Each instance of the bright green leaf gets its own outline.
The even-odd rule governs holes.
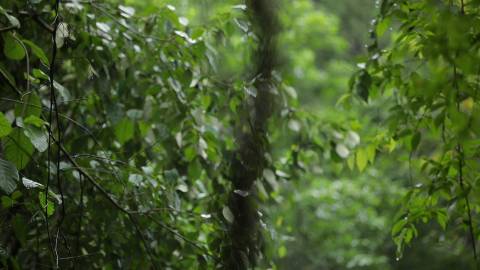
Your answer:
[[[0,112],[0,138],[4,137],[10,134],[12,130],[11,124],[10,123],[6,117],[5,117],[3,113]]]
[[[33,115],[30,115],[24,119],[24,123],[26,124],[30,124],[36,127],[40,128],[44,126],[45,122],[45,121],[37,116]]]
[[[121,145],[133,138],[134,132],[134,124],[132,121],[127,118],[123,118],[115,127],[115,135]]]
[[[54,202],[47,198],[44,197],[46,197],[44,192],[39,192],[38,195],[39,200],[42,211],[47,211],[47,216],[52,216],[55,210]]]
[[[359,149],[356,154],[356,164],[359,171],[362,172],[366,167],[368,163],[368,159],[367,152],[366,150],[362,148],[363,149]]]
[[[24,49],[19,41],[14,38],[13,37],[11,33],[7,33],[9,34],[4,35],[4,44],[3,51],[6,57],[13,60],[22,60],[25,56],[26,54]]]

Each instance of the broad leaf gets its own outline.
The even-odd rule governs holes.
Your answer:
[[[11,162],[1,159],[0,160],[0,189],[4,192],[8,194],[10,194],[15,190],[17,186],[17,182],[19,181],[19,176],[18,172],[16,168]]]
[[[365,149],[359,149],[357,153],[356,154],[356,164],[359,171],[361,172],[366,168],[368,161],[368,154]]]
[[[8,120],[4,115],[4,114],[0,112],[0,138],[4,137],[10,134],[12,130],[10,122]]]
[[[14,38],[13,37],[11,33],[4,35],[4,44],[3,51],[6,57],[13,60],[22,60],[25,56],[25,50],[19,41]]]
[[[4,155],[6,159],[13,163],[20,170],[26,167],[34,150],[34,148],[31,143],[29,138],[25,136],[21,129],[22,128],[15,128],[7,137],[3,138]]]
[[[134,134],[134,123],[130,120],[127,118],[123,118],[115,127],[115,135],[118,140],[121,144],[123,144],[132,138]]]
[[[32,144],[38,151],[43,152],[48,149],[48,134],[45,128],[32,125],[28,125],[27,124],[24,130],[24,134],[30,139],[30,141]]]
[[[32,42],[24,39],[25,40],[21,40],[30,47],[34,55],[38,57],[43,64],[48,66],[49,64],[49,60],[44,51],[38,46]]]

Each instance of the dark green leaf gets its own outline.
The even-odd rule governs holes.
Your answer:
[[[134,124],[131,120],[127,118],[123,118],[115,127],[115,134],[120,144],[123,144],[133,138],[134,132]]]
[[[14,165],[10,162],[2,159],[0,159],[0,189],[4,192],[8,194],[12,193],[16,188],[19,177],[18,172]]]
[[[42,49],[32,42],[28,40],[23,39],[22,41],[30,47],[34,55],[37,56],[44,65],[49,66],[49,60],[45,53]]]
[[[11,162],[20,170],[26,167],[34,150],[34,148],[31,143],[29,138],[25,136],[21,128],[14,128],[12,132],[8,136],[3,139],[4,154],[5,158]]]

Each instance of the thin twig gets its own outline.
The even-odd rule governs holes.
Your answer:
[[[465,189],[463,171],[464,157],[464,153],[462,144],[458,141],[456,148],[458,159],[458,181],[462,192],[465,197],[465,202],[467,210],[467,217],[468,217],[467,221],[469,229],[469,234],[471,239],[472,245],[472,250],[477,270],[479,268],[476,244],[476,238],[475,238],[473,222],[470,203],[468,195]],[[457,68],[455,64],[453,66],[453,85],[456,92],[456,101],[457,111],[461,114],[460,107],[460,98],[461,98],[459,86],[457,80]],[[463,0],[462,2],[462,9],[463,7]]]
[[[160,221],[159,221],[149,214],[146,214],[147,217],[155,223],[166,230],[178,237],[187,243],[198,249],[204,253],[206,255],[212,258],[214,258],[208,251],[208,250],[201,246],[197,243],[194,241],[189,239],[178,232],[172,228]]]
[[[150,248],[147,244],[135,218],[130,212],[119,204],[95,179],[82,168],[68,152],[64,147],[64,146],[60,144],[60,149],[69,162],[74,166],[76,170],[88,180],[95,188],[99,190],[102,195],[117,209],[121,212],[127,215],[128,219],[131,221],[140,237],[147,252],[147,254],[152,264],[152,267],[156,268],[153,257],[153,253],[152,253]],[[56,138],[52,137],[53,141]]]
[[[18,27],[16,26],[6,26],[8,27],[0,28],[0,33],[5,32],[12,31],[10,30],[18,29]]]

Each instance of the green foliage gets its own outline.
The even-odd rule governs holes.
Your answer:
[[[382,95],[383,102],[389,106],[382,123],[388,127],[387,136],[388,140],[404,145],[409,152],[409,191],[404,199],[395,224],[392,229],[392,234],[397,245],[397,256],[401,256],[403,249],[419,235],[418,228],[419,224],[435,220],[443,230],[450,228],[464,228],[473,252],[478,240],[478,231],[475,227],[478,222],[477,182],[478,177],[476,161],[478,154],[477,140],[478,72],[477,45],[475,38],[478,34],[478,1],[382,1],[378,18],[374,21],[368,61],[360,65],[362,68],[354,79],[359,95],[366,100],[372,100]],[[392,45],[384,48],[378,40],[391,25],[395,26]]]
[[[4,47],[3,45],[3,51],[5,56],[13,60],[22,60],[25,56],[26,54],[22,43],[10,33],[8,33],[3,36]]]
[[[231,248],[230,230],[237,222],[235,209],[228,205],[229,196],[253,196],[268,180],[260,179],[248,190],[232,190],[231,163],[240,145],[236,145],[238,131],[249,131],[248,107],[263,94],[255,77],[247,68],[254,66],[247,57],[257,46],[258,38],[252,32],[250,20],[242,6],[227,4],[213,14],[212,21],[206,25],[189,25],[195,19],[179,15],[175,7],[166,3],[155,5],[134,2],[129,6],[112,3],[61,1],[58,13],[51,1],[3,1],[1,11],[2,47],[5,57],[0,61],[1,81],[0,120],[2,168],[2,232],[13,237],[1,237],[2,267],[37,268],[41,265],[64,268],[82,265],[95,268],[186,269],[211,269],[222,266],[222,252]],[[271,101],[282,111],[290,110],[295,98],[284,88],[272,89],[276,97]],[[270,138],[252,132],[251,139],[267,146]],[[275,113],[272,120],[280,122],[287,121],[286,116]],[[270,191],[262,190],[262,200],[268,200]],[[244,54],[232,53],[232,48],[242,48]],[[270,158],[264,165],[269,168],[274,161]],[[22,177],[23,186],[18,184],[19,178],[17,169]],[[275,74],[275,80],[281,82],[280,74]]]
[[[7,118],[5,117],[3,113],[0,113],[0,138],[8,135],[11,133],[12,129],[11,125]]]
[[[389,215],[381,212],[387,209],[394,209],[394,204],[400,195],[402,191],[397,185],[392,185],[388,179],[367,174],[352,181],[348,178],[333,180],[317,177],[315,181],[309,182],[307,187],[290,186],[291,190],[302,189],[301,193],[295,191],[294,199],[284,202],[283,211],[276,214],[275,221],[280,231],[289,237],[285,240],[287,255],[279,259],[284,270],[294,267],[302,269],[341,269],[345,268],[362,269],[390,269],[388,248],[389,244],[388,229],[391,225]],[[375,176],[376,182],[370,181]]]

